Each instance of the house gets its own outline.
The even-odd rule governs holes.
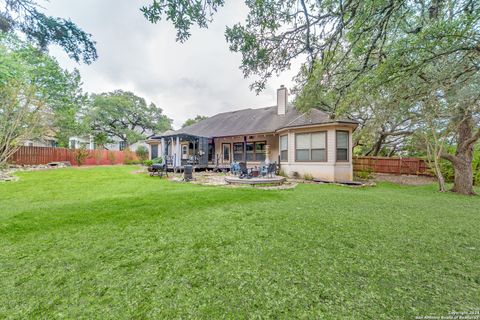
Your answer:
[[[78,149],[84,146],[88,150],[93,150],[96,148],[93,136],[78,137],[69,137],[69,148],[74,149]],[[124,141],[117,137],[109,137],[109,142],[103,146],[104,149],[112,151],[123,151],[126,147],[125,141]],[[131,151],[135,151],[140,146],[144,146],[148,148],[148,145],[145,140],[140,140],[128,146]]]
[[[328,113],[315,109],[303,114],[288,104],[288,90],[283,86],[277,90],[277,106],[255,109],[245,109],[231,112],[221,113],[187,127],[150,138],[147,142],[150,146],[150,158],[164,157],[171,167],[180,168],[186,164],[193,163],[199,168],[229,167],[232,161],[246,162],[249,167],[257,166],[264,162],[276,162],[280,164],[281,170],[290,176],[299,175],[310,175],[316,178],[332,181],[348,181],[353,179],[352,152],[352,134],[359,123],[349,119],[332,119]]]
[[[58,143],[56,139],[54,138],[41,138],[43,139],[25,140],[23,142],[23,146],[36,147],[58,147]]]

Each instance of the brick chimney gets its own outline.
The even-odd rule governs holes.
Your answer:
[[[283,85],[282,84],[278,90],[277,88],[277,114],[280,115],[285,115],[287,106],[288,98],[288,92],[287,88]]]

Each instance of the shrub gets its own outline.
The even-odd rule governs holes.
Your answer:
[[[111,151],[108,151],[107,156],[108,159],[112,165],[115,164],[116,160],[116,157],[115,152]]]
[[[142,163],[141,161],[134,159],[130,160],[125,160],[124,163],[126,165],[137,165]]]
[[[281,168],[278,174],[278,175],[283,177],[288,178],[288,176],[284,170],[282,169]]]
[[[292,176],[293,178],[298,179],[300,178],[300,174],[298,172],[294,171],[293,173],[292,171]]]
[[[142,163],[146,166],[152,166],[153,165],[153,161],[151,160],[146,160]]]
[[[74,151],[74,155],[77,165],[80,166],[84,164],[86,159],[89,158],[90,155],[88,150],[87,150],[85,146],[83,146],[79,149],[77,149]]]
[[[103,154],[101,150],[95,150],[94,152],[95,162],[98,166],[100,164]]]
[[[134,162],[135,160],[133,153],[127,148],[128,149],[123,150],[124,158],[123,163],[126,164],[132,164],[133,160]]]
[[[372,178],[372,174],[373,172],[372,168],[368,168],[361,171],[356,172],[356,176],[361,179],[363,180],[367,180]]]
[[[140,161],[144,161],[148,159],[149,152],[147,147],[143,146],[138,146],[135,152],[137,156]]]
[[[308,173],[305,173],[303,176],[304,180],[311,181],[313,181],[314,178],[312,174]]]
[[[163,162],[163,161],[162,157],[157,157],[159,158],[152,159],[154,165],[155,164],[162,164]]]

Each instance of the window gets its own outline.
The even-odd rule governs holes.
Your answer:
[[[231,145],[229,144],[224,144],[222,145],[223,153],[223,162],[230,162],[230,155]]]
[[[182,155],[186,156],[188,153],[188,147],[187,145],[183,145],[182,148]]]
[[[259,161],[260,162],[265,161],[266,157],[266,142],[255,142],[255,161]]]
[[[233,160],[236,161],[243,161],[243,143],[234,143],[233,146]]]
[[[288,161],[288,135],[283,135],[285,136],[280,136],[280,161]]]
[[[348,153],[349,145],[349,132],[347,131],[336,131],[336,160],[339,161],[349,161],[349,151]]]
[[[246,143],[246,160],[249,161],[254,161],[254,152],[255,148],[254,147],[254,143]]]
[[[122,151],[125,149],[125,141],[120,141],[119,144],[119,150]]]
[[[327,161],[326,146],[326,132],[315,132],[317,133],[295,134],[296,142],[295,140],[296,152],[296,161],[302,162],[305,161],[316,161],[323,162]]]

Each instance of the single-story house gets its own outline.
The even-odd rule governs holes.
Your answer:
[[[249,109],[221,113],[187,127],[174,131],[169,131],[161,135],[151,137],[147,142],[150,146],[150,158],[163,157],[171,167],[180,168],[189,163],[201,168],[229,167],[232,161],[246,162],[249,167],[257,166],[264,162],[277,162],[285,173],[290,176],[299,175],[309,175],[313,177],[330,181],[348,181],[353,179],[352,152],[352,133],[359,123],[349,119],[332,119],[328,113],[315,109],[305,113],[297,111],[294,107],[288,104],[288,90],[283,86],[277,90],[277,105],[272,107]]]
[[[95,150],[96,148],[93,136],[89,135],[90,136],[75,136],[69,138],[69,149],[78,149],[84,147],[88,150]],[[117,151],[123,151],[126,147],[125,141],[124,141],[117,137],[109,137],[110,142],[103,146],[104,150]],[[139,146],[143,146],[148,148],[148,145],[145,140],[140,140],[128,146],[131,151],[136,151]]]

